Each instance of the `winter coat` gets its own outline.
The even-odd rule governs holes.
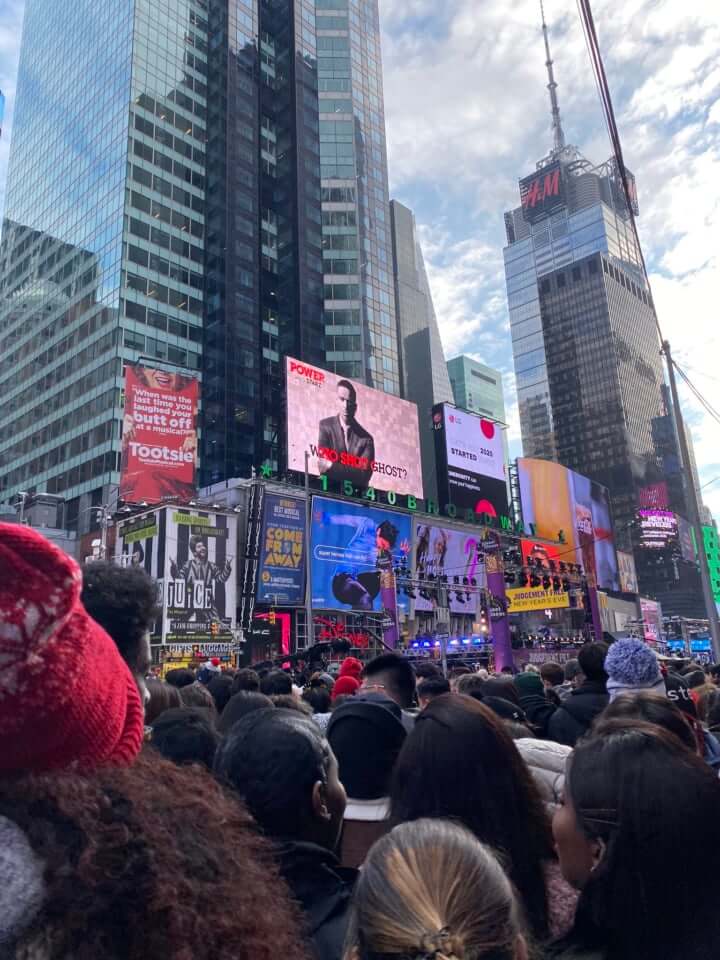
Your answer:
[[[307,936],[314,948],[316,960],[341,960],[348,923],[352,890],[358,871],[343,869],[333,852],[315,844],[289,840],[276,842],[276,851],[281,872],[293,895],[301,907],[305,916]]]
[[[710,730],[703,729],[704,745],[704,758],[707,763],[716,770],[720,770],[720,734],[711,732]]]
[[[556,704],[552,702],[543,694],[528,694],[519,696],[519,703],[526,716],[528,722],[539,737],[548,737],[548,723],[559,708]]]
[[[550,718],[547,727],[547,736],[558,743],[574,747],[579,738],[589,730],[594,720],[608,705],[609,699],[605,685],[597,682],[586,681],[566,699]]]
[[[565,777],[565,769],[568,756],[573,752],[571,747],[558,743],[530,738],[515,739],[515,745],[529,769],[539,790],[549,816],[552,817],[561,803]]]

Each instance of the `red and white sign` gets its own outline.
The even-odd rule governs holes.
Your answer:
[[[506,471],[502,428],[497,424],[469,412],[446,407],[446,436],[448,467],[461,469],[482,476],[505,481]]]
[[[141,366],[128,366],[126,370],[120,488],[119,495],[124,501],[156,503],[175,497],[180,503],[192,499],[196,492],[195,479],[197,452],[197,430],[196,425],[199,387],[197,379],[183,375]]]

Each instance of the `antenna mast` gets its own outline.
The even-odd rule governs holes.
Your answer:
[[[547,25],[544,12],[543,0],[540,1],[542,24],[546,55],[546,64],[549,81],[547,87],[550,94],[552,117],[553,138],[554,140],[553,153],[559,153],[565,148],[565,136],[562,127],[557,92],[557,84],[554,78],[553,67],[553,61],[551,57]]]

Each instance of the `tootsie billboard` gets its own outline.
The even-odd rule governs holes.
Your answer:
[[[419,440],[418,414],[416,405],[301,361],[288,357],[286,361],[287,393],[287,456],[289,469],[304,472],[306,453],[308,457],[308,470],[311,475],[327,477],[333,487],[350,496],[369,487],[419,497],[423,496]]]
[[[185,503],[195,495],[195,476],[197,452],[197,433],[198,381],[192,377],[137,365],[127,367],[125,381],[125,403],[123,425],[120,487],[120,497],[125,501],[155,503],[171,497]]]

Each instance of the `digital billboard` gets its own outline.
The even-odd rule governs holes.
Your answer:
[[[321,497],[314,497],[312,506],[311,561],[312,604],[315,609],[332,610],[385,611],[394,616],[394,602],[389,595],[396,595],[393,568],[403,560],[409,562],[411,531],[411,516],[385,509]],[[404,594],[397,601],[400,608],[407,611],[408,599]]]
[[[522,458],[517,462],[523,520],[526,526],[533,525],[536,536],[549,540],[564,538],[565,544],[562,551],[567,561],[581,564],[589,581],[593,581],[602,589],[619,590],[618,570],[608,489],[603,486],[555,462]]]
[[[122,566],[140,566],[155,580],[158,588],[158,604],[162,609],[162,616],[158,618],[152,638],[156,642],[193,645],[234,641],[236,614],[235,558],[237,533],[237,517],[200,510],[170,507],[164,507],[120,523],[117,534],[115,561]]]
[[[677,540],[678,532],[678,524],[676,515],[670,511],[653,509],[643,509],[638,511],[639,533],[641,546],[651,549],[662,549],[668,547],[670,543]]]
[[[415,548],[415,576],[417,580],[432,582],[431,578],[447,577],[448,606],[452,614],[476,615],[478,608],[479,590],[486,586],[484,563],[479,558],[481,543],[477,533],[425,524],[417,522]],[[415,612],[431,612],[437,607],[437,592],[420,586],[414,590],[418,595],[414,602]],[[418,590],[424,590],[429,596],[423,597]]]
[[[192,377],[137,365],[126,367],[125,392],[119,495],[124,501],[156,503],[173,498],[186,503],[196,493],[195,480],[197,453],[197,436],[198,380]]]
[[[553,545],[526,539],[522,539],[521,546],[522,562],[524,566],[537,567],[539,559],[542,569],[554,572],[559,570],[560,563],[564,562],[575,563],[575,558],[572,552],[568,554]]]
[[[257,602],[279,606],[303,606],[305,598],[305,502],[297,499],[266,493],[263,505],[263,519],[261,535],[257,593]]]
[[[694,531],[691,524],[684,517],[677,516],[678,532],[678,540],[681,554],[683,559],[688,562],[693,563],[697,561],[697,552],[695,544],[695,540]]]
[[[300,361],[286,357],[287,398],[287,461],[289,470],[305,472],[307,453],[309,473],[314,476],[325,476],[335,489],[349,496],[370,488],[423,498],[417,405]]]
[[[438,475],[439,498],[459,508],[472,510],[477,514],[486,514],[492,517],[508,515],[507,473],[504,450],[502,426],[449,404],[443,403],[433,407],[433,427]]]
[[[618,568],[619,576],[620,588],[621,592],[637,594],[639,590],[635,561],[632,554],[620,551],[617,551]]]
[[[570,602],[568,592],[557,592],[539,587],[522,587],[520,588],[510,588],[506,590],[506,598],[509,602],[508,613],[513,614],[549,609],[562,609],[569,608]]]
[[[659,603],[646,598],[640,598],[641,618],[643,625],[644,637],[646,641],[655,643],[662,638],[662,614],[661,607]]]
[[[566,201],[565,181],[563,169],[559,163],[553,163],[537,171],[520,181],[520,196],[524,219],[531,223],[554,212],[564,205]]]
[[[647,485],[639,489],[638,494],[638,507],[642,509],[654,509],[667,510],[669,505],[669,495],[667,483],[663,481],[651,485]]]

